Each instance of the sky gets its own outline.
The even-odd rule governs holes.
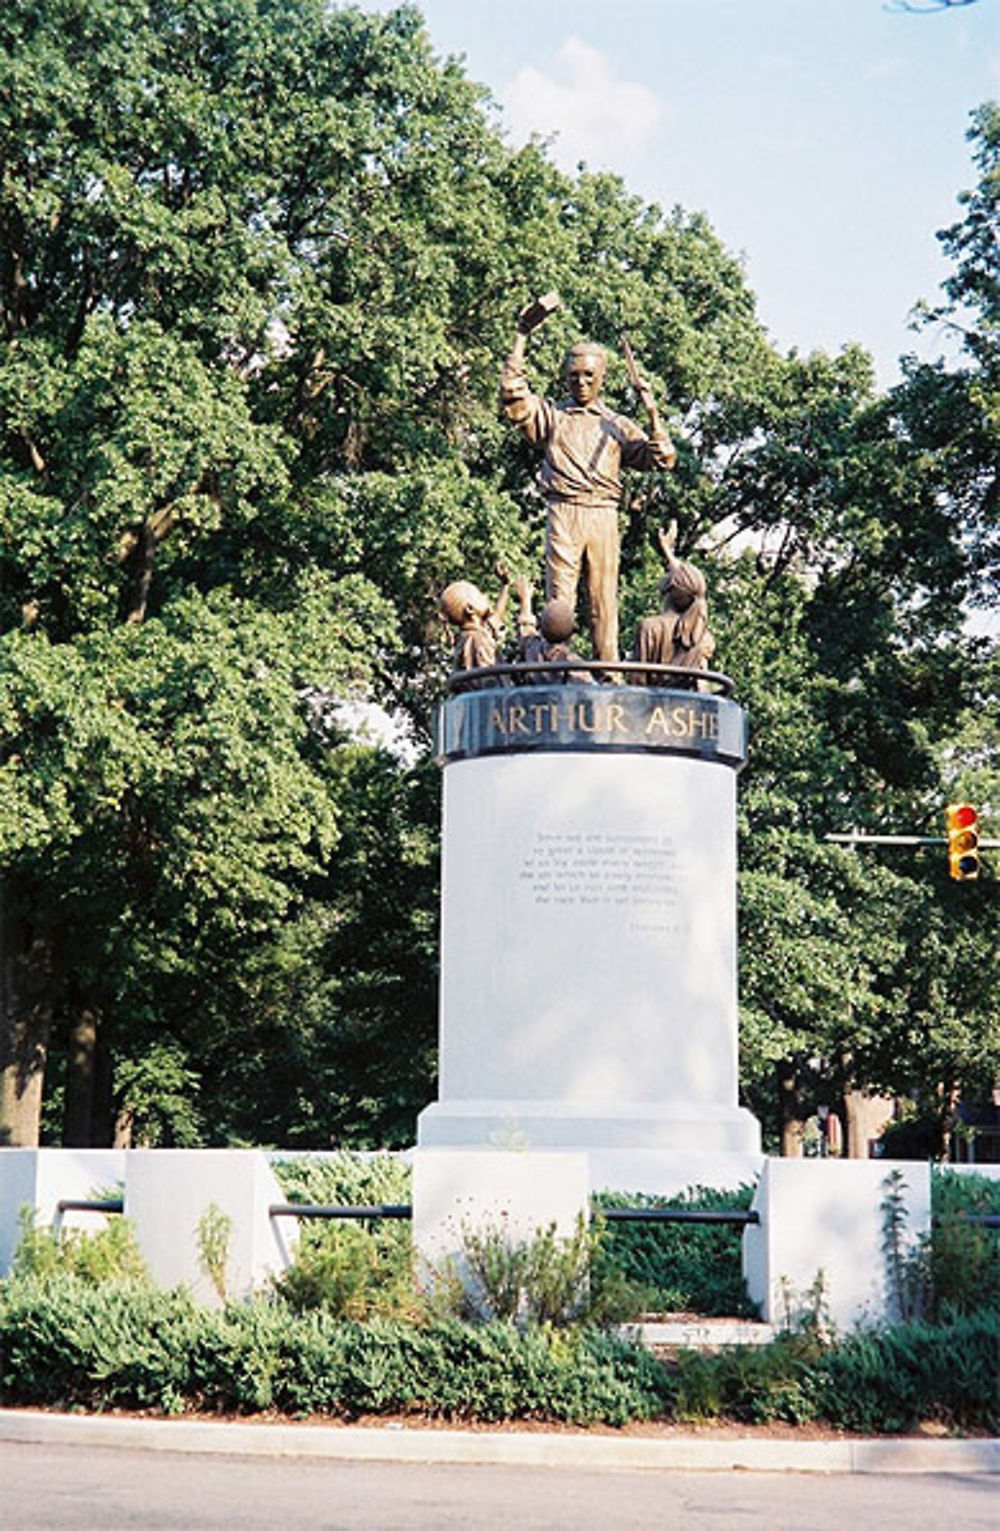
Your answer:
[[[901,13],[897,0],[464,0],[418,0],[437,54],[462,56],[467,74],[488,87],[500,111],[499,123],[512,146],[536,133],[552,139],[551,152],[562,167],[612,170],[647,201],[704,212],[728,248],[742,257],[759,315],[780,350],[835,352],[855,340],[873,355],[881,388],[896,380],[900,354],[948,355],[948,336],[940,329],[918,335],[908,325],[916,301],[936,301],[949,267],[934,234],[962,216],[957,195],[977,182],[966,133],[976,105],[1000,98],[1000,0],[988,0],[929,14]],[[390,5],[362,1],[362,8],[388,10]]]

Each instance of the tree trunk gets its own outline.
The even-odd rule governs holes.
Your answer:
[[[793,1062],[783,1061],[777,1064],[776,1069],[781,1119],[781,1157],[802,1157],[805,1125],[798,1089],[797,1071]]]
[[[33,1147],[39,1144],[41,1103],[51,1019],[53,960],[53,943],[51,931],[31,919],[6,912],[0,920],[0,1146]]]
[[[893,1117],[893,1101],[889,1098],[869,1095],[862,1091],[853,1090],[844,1092],[844,1114],[846,1130],[846,1143],[845,1158],[860,1159],[869,1158],[869,1142],[879,1136],[882,1130]]]
[[[114,1129],[113,1086],[113,1067],[112,1056],[106,1038],[106,1028],[99,1028],[96,1048],[91,1126],[91,1143],[97,1147],[109,1147],[113,1145]]]
[[[120,1111],[115,1118],[112,1146],[116,1149],[130,1149],[133,1145],[133,1135],[134,1119],[133,1112],[127,1108]]]
[[[139,624],[144,620],[153,571],[157,540],[150,523],[146,521],[137,534],[135,545],[128,558],[128,579],[123,595],[123,616],[126,623],[132,625]]]
[[[88,1006],[80,1006],[71,1022],[68,1048],[62,1142],[65,1147],[87,1147],[95,1145],[94,1124],[95,1089],[98,1028],[96,1014]]]

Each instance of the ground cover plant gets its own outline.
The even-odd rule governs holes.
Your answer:
[[[417,1414],[459,1421],[547,1420],[580,1425],[624,1425],[632,1421],[726,1419],[748,1423],[823,1422],[851,1430],[900,1432],[932,1418],[956,1430],[1000,1429],[996,1363],[1000,1350],[1000,1315],[988,1312],[853,1334],[822,1344],[815,1334],[789,1334],[760,1349],[681,1354],[668,1363],[622,1336],[585,1325],[562,1328],[435,1319],[421,1323],[376,1317],[363,1323],[335,1318],[321,1308],[299,1314],[274,1296],[216,1309],[199,1307],[185,1291],[162,1292],[131,1280],[95,1285],[63,1272],[47,1278],[19,1277],[0,1282],[0,1405],[248,1415],[268,1410],[295,1417]]]
[[[215,1310],[197,1306],[185,1291],[160,1292],[128,1282],[96,1287],[62,1273],[47,1280],[22,1278],[0,1283],[0,1404],[96,1409],[122,1408],[174,1413],[193,1411],[247,1414],[270,1409],[293,1416],[416,1413],[458,1420],[547,1419],[579,1424],[622,1424],[663,1414],[673,1389],[669,1373],[651,1355],[625,1340],[583,1327],[570,1332],[539,1326],[522,1331],[510,1323],[479,1325],[454,1320],[404,1321],[376,1317],[365,1323],[335,1318],[321,1308],[299,1314],[274,1296]]]

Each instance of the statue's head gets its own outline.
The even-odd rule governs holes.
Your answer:
[[[554,598],[546,603],[540,614],[539,625],[543,636],[547,642],[554,643],[563,642],[571,636],[575,629],[575,615],[573,607],[566,599]]]
[[[660,582],[660,594],[678,611],[683,611],[690,607],[696,600],[705,600],[707,587],[703,573],[685,560],[672,559],[669,573]]]
[[[603,386],[607,368],[607,356],[602,346],[589,342],[580,342],[567,352],[565,360],[565,378],[570,395],[576,405],[587,405],[594,402],[599,396]]]
[[[459,626],[473,617],[485,618],[491,609],[488,598],[471,582],[464,580],[452,582],[443,592],[440,599],[440,610],[447,620],[454,625]]]

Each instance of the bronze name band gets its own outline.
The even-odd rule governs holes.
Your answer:
[[[526,685],[514,688],[498,685],[453,696],[439,707],[436,723],[436,757],[439,764],[481,756],[540,750],[663,753],[691,756],[741,769],[746,760],[746,715],[737,703],[724,696],[665,688],[587,684]]]

